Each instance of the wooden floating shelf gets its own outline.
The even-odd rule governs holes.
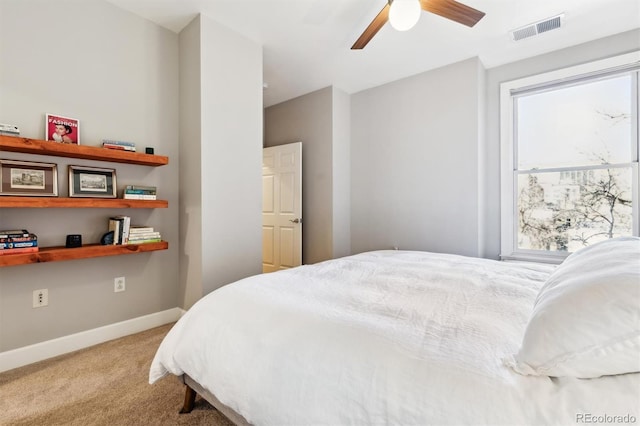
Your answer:
[[[162,242],[131,245],[109,245],[91,244],[76,248],[56,247],[42,247],[38,252],[14,254],[6,254],[0,255],[0,267],[14,266],[18,265],[73,260],[79,259],[132,254],[162,250],[168,250],[168,242],[162,240]]]
[[[31,197],[9,196],[0,196],[0,208],[168,208],[168,200],[144,200],[122,199],[114,198],[110,199],[106,198],[80,198],[50,197]]]
[[[168,164],[168,157],[127,151],[110,149],[99,147],[60,143],[41,140],[10,136],[0,135],[0,151],[5,151],[73,158],[122,163],[150,166],[162,166]]]

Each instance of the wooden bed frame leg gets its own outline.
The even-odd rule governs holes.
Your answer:
[[[197,393],[192,388],[187,385],[186,386],[184,404],[182,408],[179,413],[182,414],[187,414],[191,412],[193,410]]]

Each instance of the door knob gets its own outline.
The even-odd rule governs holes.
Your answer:
[[[289,220],[290,222],[298,224],[296,223],[302,223],[302,219],[301,218],[297,218],[295,219]]]

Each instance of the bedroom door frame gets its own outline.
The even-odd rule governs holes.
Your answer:
[[[262,204],[263,272],[272,272],[302,265],[302,141],[288,144],[263,148],[263,166],[262,170],[263,192]]]

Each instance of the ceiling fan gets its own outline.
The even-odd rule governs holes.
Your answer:
[[[454,0],[388,0],[388,2],[373,20],[350,49],[355,50],[364,48],[367,44],[382,27],[387,21],[391,20],[392,25],[397,29],[402,30],[411,28],[417,21],[422,10],[436,14],[467,26],[472,27],[485,15],[485,13],[465,5]],[[406,19],[410,22],[400,23],[398,28],[394,25],[394,21],[402,21]]]

